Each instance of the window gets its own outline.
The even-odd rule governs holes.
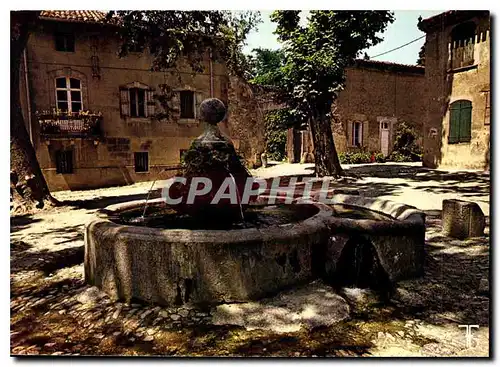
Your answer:
[[[471,125],[472,109],[472,105],[471,101],[465,100],[460,100],[452,103],[450,107],[450,116],[449,135],[448,142],[451,143],[470,142],[471,136]]]
[[[451,34],[452,38],[451,49],[452,54],[451,61],[451,68],[454,69],[472,65],[474,64],[474,49],[476,26],[474,22],[467,22],[457,26],[453,29]]]
[[[190,91],[181,91],[180,94],[180,118],[186,118],[191,119],[195,118],[195,103],[194,92]]]
[[[61,77],[55,79],[56,87],[56,105],[58,109],[74,113],[81,111],[83,107],[82,102],[81,83],[79,79],[66,77]]]
[[[130,117],[146,117],[145,106],[145,90],[138,88],[129,88],[130,102]]]
[[[75,38],[73,33],[67,33],[57,32],[54,37],[55,39],[55,45],[56,51],[69,52],[74,52],[75,50]]]
[[[56,151],[56,173],[61,174],[69,174],[73,173],[73,151],[71,150],[59,150],[61,151]]]
[[[352,145],[356,147],[361,147],[362,143],[362,123],[360,122],[353,122],[352,129]]]
[[[134,153],[135,165],[135,172],[148,172],[148,152],[136,152]]]
[[[143,118],[150,117],[154,117],[155,111],[154,90],[145,84],[138,82],[134,82],[120,87],[120,111],[122,117]]]

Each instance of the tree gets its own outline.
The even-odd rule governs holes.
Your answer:
[[[418,59],[416,63],[416,64],[421,66],[425,66],[425,45],[426,44],[422,45],[418,55]]]
[[[331,127],[331,109],[334,102],[345,83],[345,68],[353,63],[362,51],[383,41],[378,35],[385,30],[387,24],[394,21],[392,13],[387,11],[310,11],[307,24],[303,26],[299,24],[299,11],[274,11],[271,16],[271,20],[277,23],[276,33],[283,47],[284,63],[280,68],[276,84],[280,92],[279,98],[289,109],[297,123],[308,123],[313,137],[316,172],[319,176],[331,175],[336,176],[343,174],[335,147]]]
[[[21,59],[27,43],[30,31],[36,26],[40,12],[34,11],[11,11],[11,30],[10,34],[11,54],[11,103],[10,140],[11,191],[14,207],[14,212],[21,212],[30,211],[35,208],[42,208],[48,203],[57,205],[57,202],[51,195],[37,160],[35,151],[29,139],[21,109],[20,94],[20,87],[19,83]]]
[[[274,50],[261,48],[256,48],[252,50],[252,54],[248,56],[249,75],[250,83],[264,87],[274,87],[279,85],[280,69],[284,64],[284,53],[279,49]],[[294,125],[293,115],[290,113],[288,108],[276,108],[265,112],[264,116],[265,124],[265,130],[266,150],[268,157],[274,160],[282,160],[286,155],[286,151],[287,129]],[[274,96],[274,88],[270,88],[265,90],[267,98],[272,101]]]
[[[232,12],[228,11],[110,11],[107,16],[107,22],[119,25],[118,30],[122,42],[119,56],[125,56],[132,47],[148,48],[154,60],[151,70],[162,71],[174,67],[181,56],[187,59],[194,71],[202,71],[202,62],[208,51],[215,58],[223,61],[233,74],[240,75],[248,68],[242,50],[246,36],[260,21],[260,13],[251,11]]]
[[[280,69],[284,64],[284,55],[283,51],[279,49],[275,50],[260,48],[256,48],[252,50],[252,54],[248,56],[249,61],[248,64],[251,83],[261,85],[278,85],[280,74]]]

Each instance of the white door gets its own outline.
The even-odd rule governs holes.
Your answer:
[[[390,132],[389,127],[389,123],[387,122],[381,122],[380,125],[380,140],[381,152],[385,155],[383,156],[388,156],[389,152],[389,134]]]

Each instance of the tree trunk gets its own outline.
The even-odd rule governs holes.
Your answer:
[[[34,18],[34,12],[11,12],[11,119],[10,124],[11,192],[14,212],[28,212],[36,208],[42,208],[48,203],[57,205],[57,202],[51,195],[37,160],[35,150],[29,139],[21,109],[20,94],[20,73],[21,57],[26,45],[29,34],[29,27]]]
[[[339,160],[335,146],[331,127],[331,123],[326,114],[317,110],[309,124],[313,140],[316,175],[320,177],[327,176],[333,176],[338,177],[344,175],[344,173]]]

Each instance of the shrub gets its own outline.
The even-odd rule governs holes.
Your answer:
[[[338,153],[338,157],[341,164],[348,164],[347,157],[347,153],[343,152],[339,152],[341,153]]]
[[[402,122],[398,124],[395,136],[395,140],[393,150],[389,158],[391,161],[400,162],[409,162],[420,161],[422,156],[420,146],[416,143],[417,137],[416,130],[405,122]]]
[[[378,163],[384,163],[386,162],[386,158],[383,153],[380,152],[375,154],[375,161]]]
[[[286,159],[287,128],[290,124],[290,117],[287,110],[280,109],[268,111],[264,116],[265,124],[265,134],[267,158],[272,160],[281,161]]]
[[[404,155],[397,151],[394,151],[390,154],[389,159],[390,161],[397,162],[407,162],[409,161],[407,156]]]
[[[351,160],[353,164],[368,163],[370,163],[371,160],[370,159],[371,157],[369,153],[363,152],[353,153]]]
[[[369,153],[365,152],[340,152],[338,155],[340,163],[343,164],[351,164],[370,163],[371,161],[371,156]]]

